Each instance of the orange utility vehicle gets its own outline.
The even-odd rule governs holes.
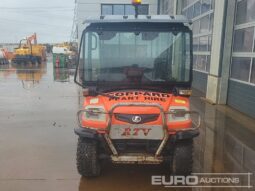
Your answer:
[[[198,113],[190,110],[190,101],[192,77],[192,32],[190,28],[190,21],[183,16],[147,16],[137,15],[135,16],[105,16],[85,21],[86,27],[82,35],[80,43],[79,60],[76,71],[75,82],[83,88],[84,101],[83,108],[77,114],[80,127],[75,129],[75,133],[79,136],[77,152],[77,170],[83,177],[100,176],[102,160],[109,159],[114,163],[141,164],[167,164],[171,173],[188,175],[192,172],[192,162],[193,138],[199,135],[200,118]]]

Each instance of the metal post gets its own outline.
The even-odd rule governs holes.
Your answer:
[[[134,4],[135,8],[135,18],[138,18],[138,7],[139,5],[138,4]]]

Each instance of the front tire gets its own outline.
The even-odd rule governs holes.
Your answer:
[[[77,169],[80,175],[84,176],[85,177],[95,177],[100,175],[101,169],[100,163],[98,157],[98,155],[97,142],[92,140],[87,140],[83,138],[79,137],[78,141],[77,150]]]
[[[187,139],[189,140],[185,140],[176,142],[173,156],[172,165],[172,173],[176,175],[189,175],[192,173],[193,161],[193,139]]]

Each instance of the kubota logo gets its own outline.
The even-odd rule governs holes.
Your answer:
[[[133,122],[136,123],[140,123],[142,120],[143,119],[139,116],[133,116],[132,119]]]
[[[151,128],[136,128],[132,129],[129,127],[127,128],[125,128],[123,134],[122,132],[121,136],[132,136],[130,135],[135,136],[139,136],[140,131],[142,133],[143,133],[144,136],[147,136],[151,130]]]

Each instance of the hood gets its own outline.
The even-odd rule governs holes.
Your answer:
[[[174,94],[157,92],[145,91],[133,91],[129,90],[131,91],[127,91],[111,92],[106,94],[114,97],[109,97],[100,95],[96,97],[86,97],[84,103],[84,108],[88,105],[97,105],[104,106],[105,110],[108,111],[115,105],[121,103],[135,103],[154,104],[158,104],[165,110],[163,111],[168,111],[170,106],[184,106],[189,108],[189,102],[188,98],[176,96],[172,95]],[[142,114],[151,113],[157,113],[160,111],[155,111],[155,107],[131,106],[133,107],[127,106],[120,106],[122,107],[118,107],[113,111],[116,113],[126,113],[135,114],[144,113]]]

